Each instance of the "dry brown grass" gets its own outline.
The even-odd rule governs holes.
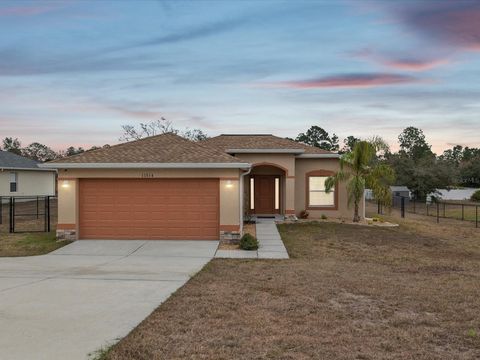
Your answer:
[[[428,226],[404,223],[398,228],[383,228],[327,223],[280,224],[281,233],[292,259],[275,261],[243,260],[214,260],[113,348],[108,359],[399,359],[480,359],[480,233],[462,233],[461,238],[439,231],[435,234],[425,230]]]

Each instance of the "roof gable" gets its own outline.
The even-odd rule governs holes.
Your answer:
[[[136,163],[202,163],[241,163],[242,161],[219,150],[199,143],[188,140],[172,133],[168,133],[149,137],[108,147],[90,151],[49,162],[49,164],[59,164],[112,163],[118,164],[125,163],[133,164]]]

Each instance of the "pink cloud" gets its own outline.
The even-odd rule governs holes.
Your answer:
[[[288,81],[265,85],[269,87],[282,87],[300,89],[333,88],[366,88],[390,85],[394,85],[411,83],[415,83],[420,81],[419,79],[412,76],[386,73],[371,73],[367,74],[344,74],[318,78],[304,80]]]
[[[422,57],[414,56],[404,56],[379,54],[368,48],[364,48],[348,53],[355,57],[365,59],[382,65],[389,68],[407,71],[426,71],[443,65],[450,64],[451,60],[443,56],[429,56],[423,55]]]
[[[386,66],[392,68],[401,70],[414,71],[424,71],[428,70],[450,63],[449,59],[432,59],[428,60],[408,58],[402,59],[384,59],[381,63]]]
[[[431,2],[424,2],[419,5],[413,6],[400,10],[400,18],[407,26],[432,39],[441,43],[454,47],[475,51],[480,51],[480,1],[451,1],[445,2],[433,1]]]

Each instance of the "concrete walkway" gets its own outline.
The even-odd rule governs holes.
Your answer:
[[[226,258],[249,259],[289,259],[288,253],[282,241],[277,229],[274,219],[258,219],[256,225],[256,235],[259,242],[259,249],[256,251],[234,250],[217,250],[214,258]]]
[[[256,230],[257,238],[259,241],[258,257],[261,259],[288,259],[289,257],[286,249],[281,238],[274,220],[272,219],[257,219]]]
[[[123,337],[205,265],[213,256],[218,246],[218,241],[192,241],[80,240],[47,255],[15,258],[0,258],[0,359],[11,360],[60,360],[87,360],[87,354]]]

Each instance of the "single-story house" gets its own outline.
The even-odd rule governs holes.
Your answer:
[[[45,196],[54,196],[56,193],[56,170],[52,169],[39,167],[39,163],[35,161],[15,154],[7,151],[0,151],[0,197]]]
[[[242,232],[244,214],[263,216],[299,215],[304,210],[308,211],[310,218],[319,218],[324,214],[330,217],[351,218],[353,213],[347,205],[347,195],[345,185],[340,183],[331,193],[325,193],[324,180],[339,169],[339,155],[272,135],[222,135],[198,142],[193,142],[173,134],[168,133],[91,151],[43,164],[44,167],[58,169],[59,184],[58,195],[58,220],[57,233],[59,237],[72,237],[76,239],[207,239],[216,240]]]

